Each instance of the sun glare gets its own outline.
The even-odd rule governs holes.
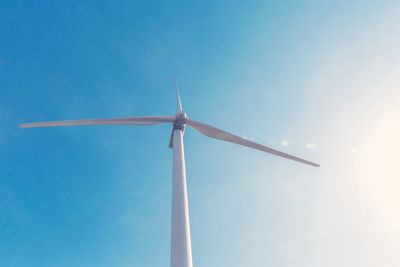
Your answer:
[[[355,162],[357,183],[364,191],[371,202],[365,203],[378,213],[376,217],[388,228],[400,235],[400,211],[399,207],[400,199],[399,191],[400,187],[400,166],[399,161],[400,139],[400,107],[383,112],[376,120],[372,120],[364,139],[360,148],[351,148],[351,153],[355,154]]]

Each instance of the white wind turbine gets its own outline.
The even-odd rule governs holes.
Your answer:
[[[153,125],[163,123],[172,123],[173,127],[169,143],[169,147],[173,149],[172,200],[171,231],[171,242],[170,267],[192,267],[192,255],[189,216],[189,212],[187,192],[186,179],[183,138],[185,126],[188,125],[206,136],[259,150],[268,153],[315,167],[319,167],[318,164],[299,158],[240,137],[206,124],[189,119],[186,114],[182,109],[178,88],[176,86],[177,102],[177,114],[174,116],[158,116],[136,117],[105,119],[92,119],[42,122],[18,124],[23,128],[70,126],[101,125],[129,125],[142,126]]]

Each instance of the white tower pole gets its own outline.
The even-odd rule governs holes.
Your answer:
[[[171,258],[170,267],[192,267],[192,259],[191,238],[190,233],[189,212],[187,190],[185,164],[183,138],[183,129],[173,129],[173,166],[172,189],[172,207],[171,230]]]

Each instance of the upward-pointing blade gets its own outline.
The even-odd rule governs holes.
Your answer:
[[[133,117],[125,118],[103,119],[91,119],[77,120],[55,121],[45,122],[25,123],[17,125],[21,128],[49,127],[66,126],[75,126],[98,125],[141,125],[145,126],[146,125],[152,125],[161,123],[174,122],[174,116],[148,116],[146,117]]]
[[[192,127],[201,133],[209,137],[229,142],[237,144],[255,149],[272,154],[278,156],[306,164],[316,167],[319,167],[320,165],[285,153],[265,146],[251,141],[214,127],[203,123],[191,120],[186,120],[186,124]]]
[[[174,80],[175,87],[176,91],[177,103],[177,112],[182,112],[182,107],[179,91],[179,89],[176,81]]]

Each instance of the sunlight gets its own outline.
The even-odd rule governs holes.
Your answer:
[[[400,234],[400,208],[399,210],[400,196],[399,192],[400,186],[400,166],[399,161],[400,139],[400,108],[396,107],[391,109],[386,106],[386,110],[375,119],[371,120],[372,127],[368,127],[367,134],[361,148],[351,148],[351,153],[356,154],[355,161],[355,165],[357,174],[357,183],[360,188],[364,189],[370,202],[365,204],[378,213],[374,217],[380,220],[380,223],[384,224],[388,231],[394,231]]]

